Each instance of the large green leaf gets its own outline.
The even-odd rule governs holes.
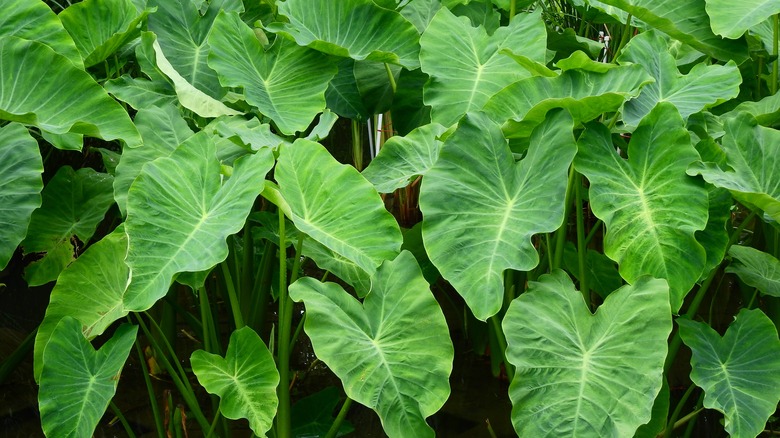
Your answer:
[[[376,188],[380,193],[390,193],[399,188],[407,186],[414,177],[425,174],[434,164],[438,157],[441,142],[438,138],[447,130],[443,126],[435,123],[418,127],[406,136],[394,136],[385,142],[380,151],[375,158],[362,173]]]
[[[313,50],[301,47],[283,38],[278,38],[272,46],[265,50],[251,29],[243,23],[237,14],[221,13],[214,22],[214,30],[209,40],[211,47],[208,64],[219,73],[220,79],[225,86],[242,87],[246,101],[271,118],[283,133],[290,134],[305,130],[317,114],[325,108],[325,93],[329,81],[336,75],[336,66],[328,57]]]
[[[307,313],[305,331],[310,338],[316,354],[340,378],[349,397],[375,410],[379,415],[386,433],[391,437],[433,437],[434,433],[424,419],[439,410],[450,394],[449,380],[454,352],[444,316],[412,255],[404,250],[395,260],[383,262],[372,280],[372,289],[362,304],[334,283],[322,283],[310,278],[303,278],[290,286],[290,296],[295,300],[304,302]]]
[[[236,161],[231,177],[223,183],[215,144],[206,133],[198,133],[187,140],[172,154],[147,164],[130,188],[128,195],[126,229],[129,238],[127,262],[131,270],[131,282],[126,293],[126,307],[133,311],[146,310],[166,294],[175,274],[182,272],[197,272],[205,270],[224,260],[228,253],[227,237],[241,229],[256,197],[263,189],[265,176],[273,164],[271,149],[264,149]]]
[[[750,247],[734,245],[730,248],[729,254],[732,258],[731,264],[726,268],[726,272],[737,274],[741,280],[750,286],[755,287],[764,294],[777,297],[780,297],[780,261],[776,258],[769,254]]]
[[[207,391],[220,396],[220,411],[226,418],[233,419],[245,418],[249,420],[250,427],[256,436],[265,437],[265,433],[271,428],[278,404],[276,388],[279,383],[279,375],[272,355],[257,333],[248,327],[244,327],[231,334],[225,358],[200,350],[193,352],[191,359],[192,368],[199,381]]]
[[[704,270],[706,256],[705,249],[695,240],[694,233],[707,225],[708,195],[701,181],[686,175],[687,166],[698,158],[679,114],[671,103],[661,103],[642,121],[634,132],[628,148],[628,160],[621,158],[614,148],[609,131],[601,124],[591,124],[580,139],[578,154],[574,161],[576,168],[590,180],[590,205],[595,215],[603,220],[607,230],[604,240],[604,253],[618,263],[621,276],[630,284],[645,274],[664,279],[669,283],[672,311],[679,310],[683,299]]]
[[[367,60],[398,64],[410,69],[419,68],[419,35],[414,26],[397,12],[381,8],[370,0],[287,0],[282,2],[277,2],[279,13],[288,19],[290,23],[273,23],[267,26],[268,30],[286,35],[292,38],[301,46],[307,46],[325,53],[361,60]]]
[[[41,206],[41,193],[43,186],[41,175],[43,171],[43,165],[37,143],[24,126],[16,123],[12,123],[0,128],[0,270],[4,269],[10,260],[18,245],[24,238],[34,210]]]
[[[122,75],[121,77],[109,80],[104,83],[105,90],[120,100],[127,103],[137,110],[174,104],[177,102],[177,97],[173,88],[168,82],[160,81],[152,81],[142,78],[134,78],[129,75]]]
[[[659,32],[649,31],[641,34],[632,39],[622,52],[618,60],[622,63],[627,62],[641,64],[656,81],[644,87],[639,97],[626,103],[623,119],[630,125],[635,126],[659,102],[667,101],[674,104],[684,119],[692,114],[735,97],[739,94],[739,86],[742,80],[737,65],[731,60],[725,65],[707,65],[703,63],[696,64],[687,75],[683,75],[677,70],[676,61],[669,51],[669,43]]]
[[[716,0],[705,0],[706,4],[706,11],[711,21],[711,26],[714,33],[730,39],[735,39],[740,37],[750,28],[760,23],[766,19],[780,12],[780,1],[776,0],[742,0],[738,1]]]
[[[339,164],[326,149],[317,143],[299,139],[291,146],[284,147],[280,154],[275,173],[283,197],[293,211],[291,218],[298,229],[339,255],[348,259],[371,275],[384,260],[393,259],[399,253],[402,240],[401,232],[394,218],[385,208],[383,202],[374,188],[354,167]]]
[[[137,148],[126,148],[123,152],[116,170],[116,177],[113,184],[114,192],[114,197],[121,211],[126,214],[127,194],[132,183],[140,173],[143,165],[153,161],[158,158],[170,156],[183,142],[193,134],[177,108],[173,104],[147,109],[140,109],[137,113],[134,121],[142,137],[143,145]]]
[[[70,61],[44,44],[12,37],[2,37],[0,41],[0,118],[38,126],[42,130],[57,134],[78,133],[109,140],[122,139],[130,148],[140,144],[140,136],[123,108],[100,87],[89,74],[73,65]],[[67,80],[46,80],[46,78],[67,78]]]
[[[139,32],[138,27],[150,11],[146,10],[139,12],[131,0],[87,0],[71,5],[59,14],[62,24],[72,37],[84,61],[84,66],[89,67],[102,62],[128,41],[138,36]]]
[[[517,164],[499,127],[482,113],[469,114],[462,119],[457,129],[442,146],[438,160],[423,179],[420,197],[420,207],[424,215],[422,235],[431,261],[463,297],[476,317],[484,320],[500,311],[504,293],[503,274],[504,269],[529,270],[538,264],[538,255],[531,241],[532,235],[556,230],[563,221],[568,168],[575,153],[575,141],[572,133],[573,123],[567,112],[559,110],[548,114],[547,119],[533,131],[530,148],[525,158]]]
[[[62,166],[47,184],[42,193],[42,207],[33,212],[27,236],[21,244],[26,254],[37,253],[43,257],[26,266],[25,277],[30,286],[40,285],[55,280],[62,270],[77,257],[82,245],[88,242],[109,208],[114,202],[112,191],[113,176],[103,173],[99,173],[90,168],[84,168],[74,171],[70,166]]]
[[[681,339],[692,349],[691,370],[691,380],[705,391],[703,406],[723,412],[725,418],[724,428],[733,437],[755,437],[761,433],[769,416],[774,413],[780,398],[780,348],[777,331],[771,320],[758,309],[742,309],[723,337],[706,324],[681,318],[677,320]]]
[[[654,401],[662,386],[663,366],[667,351],[667,338],[672,328],[667,285],[661,280],[644,277],[611,293],[595,314],[591,314],[583,298],[563,271],[558,270],[529,285],[529,290],[511,303],[503,322],[503,329],[507,336],[507,360],[516,367],[515,377],[510,385],[509,394],[513,404],[512,420],[519,437],[631,437],[640,425],[649,421]]]
[[[123,296],[127,285],[129,270],[124,261],[127,250],[127,239],[122,226],[90,247],[83,255],[62,271],[52,292],[49,304],[46,309],[46,314],[38,329],[35,342],[34,378],[39,379],[43,364],[42,355],[57,324],[66,316],[74,317],[81,324],[83,334],[89,339],[99,336],[114,322],[128,313],[124,306]]]
[[[775,220],[780,222],[780,134],[777,130],[760,126],[754,117],[748,113],[740,112],[736,116],[726,119],[725,126],[726,133],[723,139],[722,146],[726,154],[727,165],[723,166],[709,162],[697,162],[690,166],[689,173],[702,175],[704,179],[716,186],[730,190],[733,196],[741,202],[761,209]]]
[[[63,26],[59,18],[45,2],[32,0],[3,0],[3,13],[0,17],[0,37],[7,36],[15,36],[27,40],[37,41],[45,44],[80,68],[83,68],[83,61],[73,40]]]
[[[126,324],[121,325],[109,340],[96,352],[82,334],[80,322],[69,316],[65,316],[53,331],[51,339],[43,353],[43,364],[38,395],[41,423],[44,433],[49,437],[87,437],[91,436],[115,393],[121,371],[136,337],[137,327]]]
[[[446,8],[441,8],[420,39],[421,48],[420,55],[421,69],[431,77],[424,89],[425,104],[432,106],[431,119],[445,126],[453,125],[466,112],[480,110],[490,97],[512,83],[531,75],[510,57],[500,52],[504,50],[523,48],[521,54],[533,61],[544,63],[546,50],[546,30],[539,12],[517,15],[508,26],[499,28],[494,34],[489,36],[483,27],[473,28],[467,17],[457,17]]]
[[[710,20],[705,10],[705,0],[601,0],[602,3],[620,8],[639,20],[697,49],[702,52],[724,61],[733,60],[740,63],[748,57],[747,45],[743,39],[737,40],[728,40],[715,35],[710,27]]]
[[[598,251],[590,249],[585,249],[585,274],[587,277],[589,288],[603,298],[607,297],[609,293],[623,285],[623,281],[618,271],[618,268],[614,261]],[[579,267],[578,251],[572,242],[566,242],[564,247],[563,266],[574,278],[581,282]]]

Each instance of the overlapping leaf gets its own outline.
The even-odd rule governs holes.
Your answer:
[[[769,254],[750,247],[740,246],[735,245],[730,248],[729,254],[732,258],[732,263],[726,268],[726,272],[737,274],[741,280],[750,286],[755,287],[764,294],[777,297],[780,297],[780,261],[776,258]]]
[[[645,277],[630,286],[625,286],[611,293],[595,314],[591,314],[583,298],[563,271],[558,270],[529,285],[529,290],[511,303],[502,326],[507,336],[507,360],[516,367],[515,377],[510,386],[509,394],[513,404],[512,420],[518,435],[524,437],[599,436],[631,437],[640,425],[649,421],[656,396],[661,388],[668,336],[672,328],[667,286],[664,281]]]
[[[454,353],[445,319],[412,255],[404,250],[395,260],[384,262],[373,278],[371,291],[362,304],[334,283],[322,283],[310,278],[303,278],[290,286],[290,296],[295,300],[304,302],[307,312],[305,330],[311,339],[316,354],[340,378],[349,397],[375,410],[382,421],[384,431],[391,437],[433,437],[434,433],[424,419],[439,410],[449,396],[449,379]]]
[[[590,182],[590,205],[595,215],[604,221],[607,231],[604,240],[604,253],[618,263],[621,276],[630,284],[645,274],[664,279],[669,283],[672,311],[679,310],[683,299],[703,271],[707,253],[694,237],[695,231],[704,229],[707,223],[708,195],[701,182],[685,174],[687,166],[698,158],[679,114],[671,103],[661,103],[642,121],[634,132],[628,148],[628,161],[621,158],[613,147],[610,132],[601,124],[590,125],[581,138],[575,166]]]
[[[774,0],[744,0],[738,1],[716,0],[705,0],[706,4],[706,11],[711,21],[711,27],[714,33],[730,39],[736,39],[743,35],[747,30],[768,18],[780,12],[780,1]]]
[[[16,123],[12,123],[0,128],[0,271],[5,268],[19,244],[24,238],[34,210],[41,206],[41,198],[43,165],[37,143],[24,126]]]
[[[288,19],[290,23],[273,23],[266,26],[269,31],[286,35],[292,38],[301,46],[306,46],[325,53],[361,60],[368,60],[396,64],[412,69],[419,67],[419,36],[414,26],[397,12],[382,8],[370,0],[341,0],[336,2],[328,0],[285,0],[277,3],[279,13]]]
[[[227,237],[241,229],[256,197],[263,189],[265,175],[274,164],[270,149],[265,149],[236,161],[231,177],[223,184],[220,172],[220,163],[216,156],[216,146],[206,133],[198,133],[190,138],[168,157],[160,158],[146,165],[131,187],[128,194],[126,229],[129,241],[127,262],[131,269],[131,282],[126,293],[126,306],[129,310],[138,311],[147,309],[166,294],[175,274],[182,272],[196,272],[205,270],[224,260],[228,255]]]
[[[776,329],[771,320],[758,309],[742,309],[723,337],[706,324],[681,318],[677,320],[681,339],[692,349],[691,370],[691,380],[705,391],[703,406],[723,412],[725,418],[724,427],[731,437],[755,437],[761,433],[769,416],[774,413],[780,398],[780,352],[780,343]]]
[[[15,36],[26,40],[37,41],[45,44],[80,68],[83,68],[83,61],[73,40],[63,26],[59,18],[45,2],[25,0],[4,0],[3,5],[3,13],[0,17],[0,36]]]
[[[81,332],[81,323],[74,318],[66,315],[54,330],[50,341],[43,353],[43,360],[38,397],[42,428],[47,437],[91,437],[116,390],[121,370],[128,356],[136,337],[137,327],[126,324],[119,327],[108,342],[96,352]]]
[[[702,63],[696,64],[687,75],[682,75],[677,69],[675,59],[669,52],[669,44],[659,32],[649,31],[641,34],[632,39],[622,52],[618,60],[622,63],[630,62],[642,65],[651,76],[655,78],[655,82],[645,86],[639,97],[626,103],[623,118],[630,125],[635,126],[657,103],[665,101],[675,104],[684,119],[691,115],[704,109],[735,97],[739,94],[739,86],[741,82],[741,76],[735,63],[731,60],[725,65],[706,65]]]
[[[709,162],[698,162],[690,166],[689,173],[702,175],[704,179],[716,186],[730,190],[733,196],[741,202],[760,208],[776,221],[780,221],[780,131],[759,126],[755,118],[747,113],[739,113],[735,116],[727,119],[725,123],[726,134],[723,139],[722,146],[725,153],[727,162],[725,166]]]
[[[348,259],[370,274],[385,260],[393,259],[399,253],[402,240],[401,232],[395,220],[386,209],[376,190],[354,167],[339,164],[324,147],[311,141],[298,139],[292,146],[284,147],[279,157],[275,173],[283,197],[291,209],[292,219],[298,229],[339,255]]]
[[[221,13],[217,18],[209,41],[212,47],[208,62],[219,74],[220,79],[224,85],[243,88],[246,101],[271,118],[283,133],[290,134],[305,130],[317,114],[325,108],[325,93],[329,82],[336,73],[336,67],[329,58],[315,51],[301,47],[281,37],[266,51],[252,32],[236,14]]]
[[[0,119],[35,125],[41,129],[55,134],[78,133],[109,140],[122,139],[130,148],[140,144],[140,136],[123,108],[100,87],[89,74],[78,68],[68,59],[58,54],[44,44],[12,37],[2,37],[0,41]],[[66,77],[68,81],[44,79]]]
[[[549,114],[547,118],[533,133],[528,155],[517,164],[499,127],[482,113],[470,114],[463,118],[457,129],[445,142],[440,151],[438,160],[425,176],[421,187],[420,204],[424,217],[422,234],[426,248],[432,262],[465,300],[476,317],[485,320],[499,311],[503,298],[503,273],[505,269],[530,270],[538,264],[538,255],[530,240],[534,234],[554,231],[563,221],[567,171],[575,152],[572,119],[566,112],[559,110]]]
[[[271,428],[278,404],[276,388],[279,383],[279,375],[272,355],[257,333],[247,326],[232,332],[224,359],[223,357],[201,350],[195,351],[191,357],[192,368],[199,381],[207,391],[220,396],[220,412],[227,418],[232,419],[247,418],[254,434],[260,437],[266,437],[265,433]]]
[[[436,15],[421,38],[420,62],[422,71],[431,76],[424,90],[425,104],[432,106],[431,119],[445,126],[453,125],[466,112],[480,110],[490,97],[512,83],[531,75],[510,57],[500,52],[505,49],[514,51],[533,61],[544,64],[546,49],[546,31],[539,12],[517,15],[508,26],[500,28],[490,37],[483,27],[472,27],[467,17],[457,17],[446,8],[442,8]]]

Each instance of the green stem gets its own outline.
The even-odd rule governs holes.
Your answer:
[[[395,78],[389,65],[389,64],[385,63],[384,65],[386,70],[389,82],[394,95],[395,95],[397,88],[397,86]]]
[[[163,420],[160,413],[150,376],[149,370],[146,362],[145,357],[139,342],[138,337],[134,344],[135,346],[136,352],[139,358],[144,380],[147,390],[154,420],[157,431],[158,438],[163,438],[165,437]],[[127,321],[130,321],[129,316]]]
[[[632,15],[628,13],[627,19],[625,24],[621,35],[621,39],[618,46],[614,52],[613,51],[613,55],[612,62],[614,63],[623,47],[627,44],[630,38],[631,30],[631,25]]]
[[[288,294],[287,271],[287,260],[284,242],[286,242],[285,221],[284,214],[280,208],[278,212],[279,220],[279,240],[281,244],[279,252],[279,319],[278,356],[280,379],[278,389],[279,407],[277,411],[277,438],[291,438],[291,417],[290,412],[291,408],[290,395],[290,333],[291,329],[290,324],[293,304]],[[353,119],[353,135],[354,133],[355,122]]]
[[[363,159],[363,155],[362,138],[360,130],[360,124],[357,120],[353,119],[351,120],[352,130],[352,146],[353,162],[354,166],[358,171],[362,171]]]
[[[336,438],[338,431],[346,416],[349,410],[352,403],[352,398],[347,397],[342,406],[338,414],[330,428],[324,438]]]
[[[578,254],[580,289],[586,303],[590,308],[590,292],[588,282],[586,267],[586,251],[587,249],[585,241],[583,206],[581,189],[582,185],[582,178],[578,173],[575,178],[576,219]]]
[[[561,267],[562,263],[567,231],[567,218],[569,217],[571,206],[571,199],[574,193],[575,173],[576,173],[573,166],[571,166],[569,172],[565,200],[565,209],[563,222],[561,226],[556,232],[556,244],[550,271]]]
[[[589,245],[592,240],[603,224],[603,223],[599,218],[594,224],[585,239],[585,245]]]
[[[501,355],[503,359],[508,380],[512,383],[514,376],[514,369],[512,365],[507,361],[506,357],[507,343],[506,338],[502,330],[500,322],[497,315],[495,315],[490,318],[491,323],[493,326],[499,346],[501,351]]]
[[[16,368],[28,355],[33,348],[37,330],[38,329],[33,330],[11,354],[0,363],[0,383],[4,382]]]
[[[774,60],[772,70],[770,90],[772,95],[776,94],[778,85],[778,65],[780,62],[778,59],[778,40],[780,37],[780,15],[776,14],[773,17],[773,52]]]
[[[517,10],[516,4],[516,0],[511,0],[510,4],[509,15],[509,21],[511,22],[514,17],[516,14],[516,8]]]
[[[109,405],[114,414],[119,420],[123,426],[129,438],[135,438],[136,436],[131,426],[127,421],[125,417],[113,401],[110,401]]]
[[[225,285],[227,289],[227,293],[231,308],[236,329],[240,329],[245,326],[239,303],[231,273],[226,261],[222,261],[220,265],[222,272]]]
[[[206,436],[208,438],[212,437],[213,436],[217,425],[221,416],[219,405],[218,404],[216,411],[215,411],[213,420]]]
[[[666,429],[663,432],[663,438],[670,438],[672,433],[675,428],[674,424],[675,425],[684,405],[696,387],[696,385],[692,383],[683,395],[678,402],[672,414],[669,418]]]

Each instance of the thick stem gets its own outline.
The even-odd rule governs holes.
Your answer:
[[[351,122],[352,124],[352,143],[353,165],[358,171],[362,171],[363,159],[363,155],[362,138],[360,130],[360,125],[358,121],[353,119]]]
[[[563,223],[557,231],[555,236],[556,240],[555,245],[554,258],[551,258],[551,270],[561,267],[563,258],[564,247],[566,239],[567,229],[567,220],[569,216],[571,207],[571,199],[574,193],[575,173],[574,167],[571,165],[569,172],[564,204],[565,206]]]
[[[393,94],[395,94],[397,89],[397,86],[395,78],[389,64],[385,63],[384,65],[388,76],[389,83],[390,83]]]
[[[773,63],[770,89],[772,95],[776,94],[778,86],[778,65],[780,61],[778,58],[778,40],[780,37],[780,15],[777,14],[773,16],[773,55],[775,59]]]
[[[574,177],[576,204],[576,220],[577,236],[580,289],[587,305],[590,307],[590,292],[588,282],[586,266],[586,253],[587,249],[585,241],[583,206],[581,189],[582,185],[582,177],[578,174]]]
[[[352,403],[352,398],[347,397],[340,410],[332,425],[326,434],[325,438],[336,438],[338,431],[346,416]]]
[[[501,351],[501,355],[503,359],[508,380],[512,383],[514,376],[514,369],[512,365],[507,361],[506,356],[507,342],[500,323],[498,316],[495,315],[490,318],[491,323],[493,326],[499,346]]]
[[[227,292],[236,329],[240,329],[245,326],[234,284],[231,273],[226,261],[223,261],[220,265],[222,271],[223,277]]]

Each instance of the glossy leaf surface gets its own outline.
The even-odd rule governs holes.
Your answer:
[[[780,376],[777,372],[780,367],[780,343],[774,323],[759,309],[742,309],[723,337],[705,324],[682,318],[677,319],[682,340],[692,351],[691,370],[691,380],[705,391],[703,407],[717,410],[725,415],[725,429],[733,437],[755,437],[761,433],[769,416],[774,412],[780,399]]]
[[[462,119],[457,129],[445,142],[441,149],[438,160],[425,176],[421,189],[420,207],[424,215],[422,234],[426,248],[432,262],[465,300],[476,317],[485,320],[499,311],[503,298],[503,273],[505,269],[530,270],[538,264],[538,255],[530,240],[534,234],[553,231],[559,227],[563,219],[567,172],[575,151],[572,117],[562,111],[553,112],[534,132],[528,154],[517,164],[499,127],[482,113],[469,114]]]
[[[590,205],[595,215],[603,220],[607,230],[604,240],[604,253],[618,263],[621,276],[630,284],[645,274],[664,279],[669,283],[672,311],[679,310],[683,299],[703,271],[707,253],[694,237],[694,233],[705,228],[707,222],[708,196],[703,184],[685,174],[687,166],[698,158],[680,116],[670,103],[661,103],[643,120],[634,132],[628,148],[628,160],[622,159],[615,150],[609,133],[603,125],[591,124],[580,139],[579,150],[574,162],[577,169],[590,180]]]
[[[276,388],[279,383],[279,375],[272,355],[257,333],[247,326],[232,332],[224,358],[202,350],[194,351],[190,359],[193,371],[207,392],[220,396],[220,411],[226,418],[233,419],[245,418],[249,420],[250,427],[256,436],[265,437],[265,433],[271,428],[278,404]]]
[[[737,274],[741,280],[750,286],[755,287],[764,294],[777,297],[780,297],[780,261],[776,258],[769,254],[750,247],[734,245],[729,249],[729,254],[732,258],[731,264],[726,268],[726,272]]]
[[[706,0],[706,11],[711,21],[711,26],[714,33],[730,39],[735,39],[740,37],[750,28],[757,25],[766,19],[780,12],[780,1],[774,0],[742,0],[737,2],[724,0]]]
[[[15,36],[22,39],[41,42],[66,58],[79,68],[83,68],[83,61],[73,40],[63,26],[61,21],[58,17],[46,3],[41,1],[19,0],[4,0],[3,5],[3,13],[0,17],[0,36]]]
[[[375,410],[381,419],[385,432],[391,437],[434,437],[434,432],[425,422],[425,418],[439,410],[450,394],[449,380],[454,352],[445,319],[412,255],[404,250],[395,260],[383,263],[373,278],[373,288],[362,304],[334,283],[322,283],[310,278],[302,278],[290,286],[290,296],[295,300],[304,302],[307,312],[305,330],[311,339],[315,352],[341,380],[349,397]]]
[[[649,421],[655,399],[662,386],[663,366],[667,350],[666,340],[672,328],[667,286],[663,280],[643,278],[610,294],[594,315],[589,310],[581,294],[563,271],[558,270],[530,284],[528,291],[512,302],[502,325],[508,341],[507,358],[516,368],[515,378],[510,385],[509,394],[513,404],[512,421],[519,436],[547,437],[576,436],[623,437],[632,436],[640,425]]]

